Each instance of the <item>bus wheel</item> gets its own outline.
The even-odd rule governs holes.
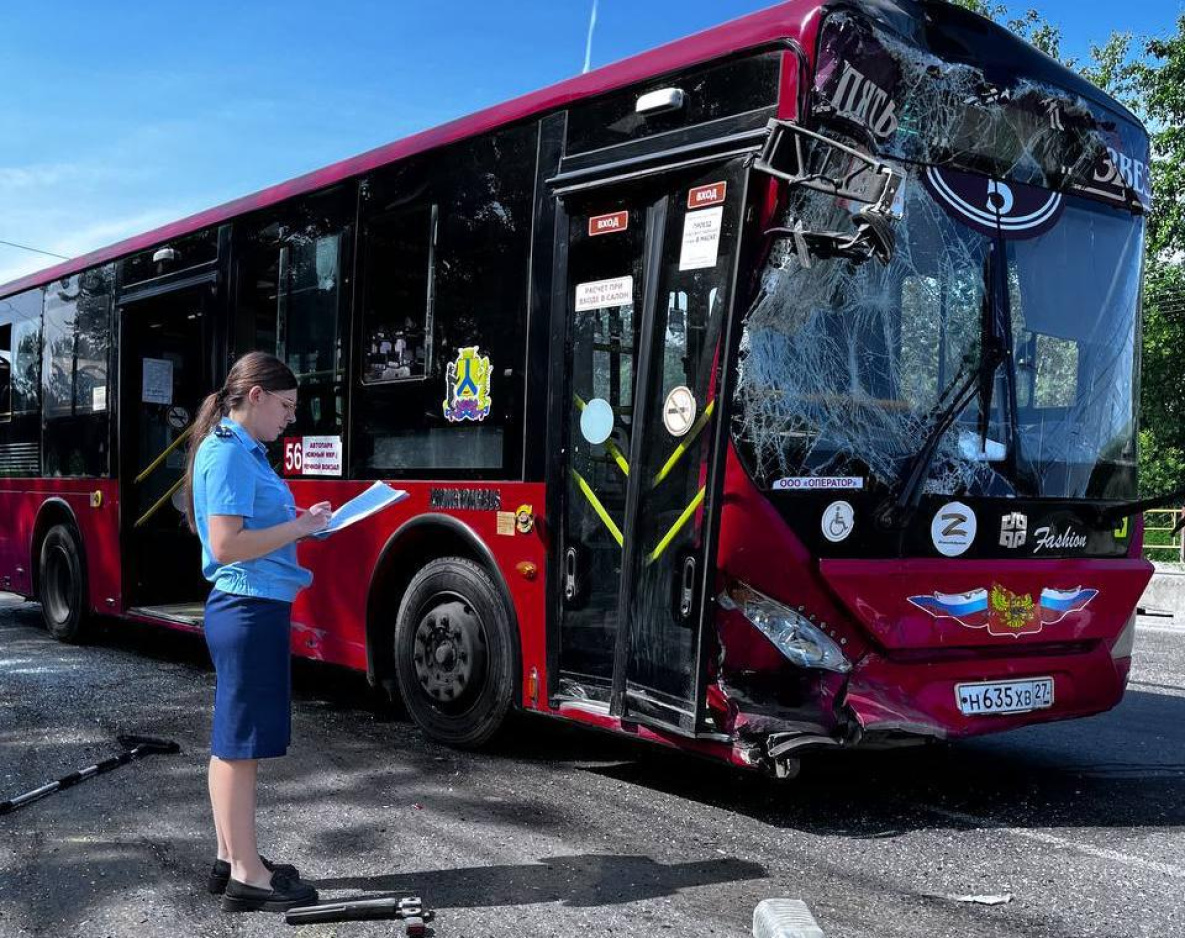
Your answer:
[[[474,562],[456,557],[432,560],[411,580],[400,605],[394,637],[394,655],[400,692],[410,716],[432,739],[461,748],[477,748],[490,740],[498,730],[512,705],[515,688],[515,641],[508,612],[497,586],[483,568]]]
[[[58,524],[50,529],[42,542],[39,561],[39,590],[43,621],[48,631],[58,640],[67,643],[76,643],[82,639],[87,619],[86,604],[87,589],[86,572],[77,534],[70,525]]]

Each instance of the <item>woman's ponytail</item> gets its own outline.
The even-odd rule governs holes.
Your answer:
[[[218,424],[227,413],[225,388],[207,396],[202,403],[190,432],[185,476],[182,490],[184,494],[187,521],[192,532],[197,533],[193,497],[193,469],[197,451],[201,443]]]
[[[193,472],[197,450],[210,433],[234,408],[242,406],[252,387],[258,386],[267,391],[276,392],[296,389],[298,385],[295,375],[281,360],[265,352],[253,351],[245,354],[234,363],[222,388],[205,398],[192,425],[188,442],[188,455],[183,487],[187,521],[191,530],[197,534],[193,495]]]

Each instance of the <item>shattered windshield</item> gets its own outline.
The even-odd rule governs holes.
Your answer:
[[[995,74],[992,82],[975,65],[941,59],[923,45],[935,36],[900,38],[845,12],[830,16],[821,31],[812,102],[820,132],[878,156],[903,177],[891,227],[896,247],[887,263],[810,256],[803,238],[775,238],[741,338],[734,430],[739,450],[759,485],[770,488],[861,488],[899,491],[911,461],[938,435],[920,490],[932,494],[1125,499],[1134,498],[1139,283],[1148,185],[1146,134],[1079,96],[1015,75]],[[788,231],[851,231],[860,205],[793,185],[777,225]],[[958,415],[943,433],[944,410]],[[963,395],[969,380],[977,381],[977,394]]]
[[[897,478],[903,462],[916,451],[943,398],[943,392],[978,367],[983,331],[987,261],[993,240],[953,220],[929,195],[914,167],[904,167],[902,218],[896,225],[896,251],[888,265],[832,260],[805,266],[788,238],[777,242],[769,259],[759,295],[748,316],[743,334],[737,388],[739,433],[760,483],[777,487],[780,481],[812,476],[855,477],[891,485]],[[994,473],[976,456],[979,409],[973,404],[941,443],[932,471],[950,478],[934,477],[926,488],[945,492],[991,486]],[[821,194],[799,193],[786,213],[814,228],[842,227],[850,206]],[[990,437],[1003,437],[1003,395],[994,395]]]
[[[1143,221],[1138,216],[1085,199],[1059,196],[966,174],[938,174],[929,168],[899,163],[904,179],[894,255],[888,264],[803,259],[789,238],[777,241],[764,270],[761,289],[745,321],[737,380],[736,437],[760,485],[794,489],[813,477],[859,479],[861,488],[892,488],[933,428],[952,388],[979,367],[985,329],[991,329],[991,264],[1006,263],[1012,360],[995,371],[988,415],[977,398],[941,438],[922,490],[926,493],[1126,498],[1135,496],[1135,420],[1136,342]],[[954,190],[975,185],[1018,207],[1027,227],[994,236],[978,228]],[[812,228],[843,228],[854,206],[805,189],[795,194],[786,214]]]

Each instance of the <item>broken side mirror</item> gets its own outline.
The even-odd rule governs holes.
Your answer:
[[[894,249],[893,223],[895,202],[903,177],[888,165],[856,149],[787,121],[770,120],[770,137],[753,167],[793,186],[801,186],[841,199],[862,203],[864,207],[853,215],[853,232],[815,231],[805,229],[800,220],[791,228],[772,228],[766,234],[793,237],[799,258],[805,267],[811,266],[811,258],[842,257],[858,261],[874,258],[888,264]]]

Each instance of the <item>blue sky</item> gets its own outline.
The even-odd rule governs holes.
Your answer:
[[[583,67],[592,0],[517,0],[511,3],[465,0],[336,0],[255,0],[147,3],[46,0],[22,4],[7,0],[0,24],[0,212],[0,239],[73,256],[572,75]],[[593,68],[769,5],[768,0],[600,0],[591,56]],[[1021,0],[1013,8],[1036,6],[1064,30],[1064,54],[1081,55],[1116,28],[1145,34],[1170,32],[1185,0]],[[55,262],[49,258],[0,245],[0,283]]]

